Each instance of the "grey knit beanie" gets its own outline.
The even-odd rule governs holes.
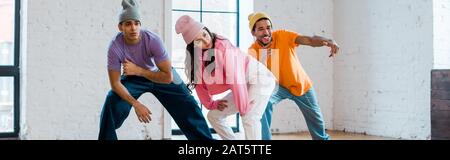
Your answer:
[[[123,9],[121,13],[120,14],[119,19],[119,23],[129,20],[136,20],[140,21],[140,15],[138,5],[135,1],[136,0],[123,0],[122,3]]]

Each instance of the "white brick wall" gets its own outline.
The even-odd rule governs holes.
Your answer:
[[[336,62],[334,68],[335,75],[334,80],[334,129],[391,137],[409,139],[430,139],[430,73],[432,66],[433,51],[432,0],[393,0],[389,1],[359,0],[336,0],[334,16],[335,26],[335,35],[342,48],[342,53]]]
[[[286,29],[310,36],[317,35],[331,38],[333,34],[333,0],[263,0],[265,1],[255,0],[255,11],[263,11],[269,14],[273,20],[275,29]],[[313,82],[324,117],[327,128],[332,129],[333,109],[333,61],[328,58],[329,50],[325,48],[320,48],[304,47],[302,46],[298,48],[298,56],[304,68],[311,78]],[[272,129],[276,132],[284,133],[289,132],[307,131],[306,124],[300,110],[294,102],[289,100],[285,100],[275,107],[273,118],[273,124]]]
[[[342,52],[334,62],[327,57],[329,50],[325,48],[300,47],[298,53],[303,66],[314,82],[320,104],[324,115],[327,128],[407,139],[428,139],[430,134],[430,71],[433,66],[433,50],[434,52],[434,68],[448,68],[449,50],[448,46],[449,0],[394,0],[388,1],[358,0],[255,0],[255,11],[264,11],[270,14],[274,20],[275,28],[292,30],[307,35],[318,35],[335,38],[341,44]],[[21,139],[97,139],[100,111],[109,88],[106,67],[106,49],[111,39],[117,32],[116,22],[121,0],[80,0],[76,1],[70,0],[24,0],[22,42],[22,82]],[[118,130],[119,139],[161,139],[163,135],[163,108],[155,98],[149,94],[140,99],[152,109],[154,121],[149,125],[139,125],[133,110],[122,128]],[[294,132],[307,130],[302,114],[292,101],[283,101],[275,108],[273,128],[277,132]],[[162,36],[166,32],[164,25],[164,0],[139,0],[144,15],[143,27],[154,31]],[[432,18],[433,10],[437,16]]]
[[[434,69],[449,69],[450,67],[450,11],[450,0],[434,0],[433,2],[434,16],[433,21],[434,19],[434,55],[435,53],[434,60]]]
[[[23,83],[22,124],[21,139],[96,139],[98,134],[100,112],[107,93],[110,88],[107,75],[106,60],[106,53],[109,42],[118,31],[117,26],[117,17],[121,7],[121,0],[76,0],[29,0],[26,9],[28,18],[24,21],[28,28],[22,32],[23,37],[28,37],[24,41],[27,50],[22,61],[23,71]],[[118,130],[119,139],[158,139],[162,138],[162,106],[150,95],[145,95],[141,99],[153,112],[153,122],[149,125],[140,125],[133,110],[122,128]],[[143,28],[147,28],[163,36],[164,31],[163,0],[140,0],[143,16]]]

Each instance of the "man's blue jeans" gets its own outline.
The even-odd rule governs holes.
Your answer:
[[[272,135],[270,129],[272,119],[273,105],[275,105],[281,101],[285,99],[289,99],[294,101],[302,112],[311,135],[314,140],[329,140],[330,137],[325,131],[324,121],[320,109],[314,89],[312,88],[305,94],[301,96],[296,96],[290,93],[290,91],[280,85],[278,89],[271,97],[265,112],[261,120],[262,126],[262,140],[272,140]]]
[[[122,84],[127,88],[131,96],[137,99],[143,94],[147,92],[152,93],[162,104],[173,118],[182,131],[189,140],[212,140],[211,132],[199,107],[198,104],[188,90],[185,84],[181,80],[178,74],[173,70],[174,83],[168,84],[160,84],[147,80],[146,78],[134,76],[123,76],[121,80]],[[99,140],[117,140],[116,129],[120,128],[124,121],[128,116],[132,106],[112,91],[110,91],[107,96],[102,111],[100,125]]]

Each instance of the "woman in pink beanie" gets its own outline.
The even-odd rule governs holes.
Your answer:
[[[176,33],[182,35],[187,45],[186,68],[186,73],[189,81],[187,86],[191,90],[195,90],[203,106],[210,110],[207,117],[216,132],[225,140],[233,140],[237,139],[231,128],[226,124],[226,118],[237,113],[241,114],[246,140],[261,140],[261,123],[260,121],[276,85],[275,78],[269,70],[262,64],[247,54],[242,52],[236,47],[231,44],[229,40],[212,32],[202,24],[185,15],[178,19],[176,26]],[[213,100],[213,96],[226,92],[230,90],[232,91],[220,100]]]

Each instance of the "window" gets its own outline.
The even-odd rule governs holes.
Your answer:
[[[17,137],[19,132],[19,75],[19,25],[19,16],[20,0],[0,0],[0,40],[0,137]]]
[[[212,31],[229,39],[234,45],[239,46],[240,26],[240,9],[239,0],[172,0],[172,31],[175,32],[175,25],[178,18],[184,15],[188,15],[204,24]],[[184,72],[184,63],[186,55],[186,45],[181,36],[182,35],[172,34],[172,62],[179,75],[187,82],[187,78]],[[239,116],[235,115],[228,118],[229,125],[232,126],[234,131],[239,131]],[[182,134],[175,122],[173,120],[172,123],[173,134],[176,135]],[[227,92],[221,95],[214,96],[214,99],[219,99],[224,97],[227,93]],[[209,111],[202,106],[202,111],[205,117]],[[195,92],[193,94],[199,103],[199,101]],[[208,125],[211,126],[209,123],[208,121]]]

